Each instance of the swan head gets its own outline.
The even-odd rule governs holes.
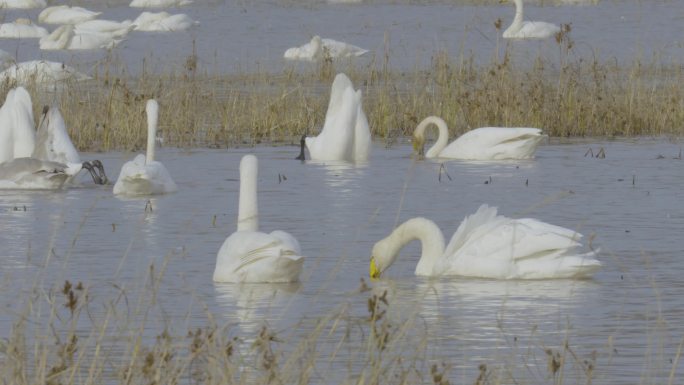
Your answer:
[[[423,135],[415,134],[415,132],[412,141],[413,151],[413,155],[418,159],[424,159],[425,155],[425,138]]]
[[[380,277],[383,272],[391,265],[396,257],[397,253],[396,247],[393,247],[386,238],[377,242],[373,247],[371,255],[369,270],[369,274],[372,279],[376,279]]]

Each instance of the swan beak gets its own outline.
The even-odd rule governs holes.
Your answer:
[[[381,273],[377,266],[375,262],[375,258],[371,257],[369,269],[369,274],[372,279],[374,279],[379,278]]]
[[[420,160],[424,158],[424,141],[420,139],[418,139],[414,137],[412,145],[413,145],[413,152],[416,159]]]

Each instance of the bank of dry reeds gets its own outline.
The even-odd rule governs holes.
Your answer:
[[[452,57],[444,53],[436,53],[428,69],[409,72],[392,71],[386,63],[361,67],[325,62],[318,67],[303,71],[289,68],[278,74],[264,73],[214,75],[200,72],[195,62],[189,59],[185,72],[168,74],[144,74],[133,79],[114,69],[101,70],[92,81],[66,83],[56,92],[34,85],[29,85],[37,118],[42,103],[56,103],[61,108],[73,139],[79,149],[96,151],[140,149],[144,146],[146,136],[144,108],[146,98],[157,98],[160,103],[160,129],[166,145],[185,147],[230,147],[263,143],[282,144],[298,143],[297,139],[304,133],[315,135],[323,124],[332,79],[337,72],[347,72],[357,88],[364,90],[364,105],[375,140],[391,140],[408,136],[420,120],[429,115],[439,115],[446,120],[453,136],[480,126],[513,126],[540,127],[551,136],[680,136],[684,124],[684,72],[680,66],[635,61],[624,66],[611,61],[560,60],[561,64],[539,59],[531,66],[517,67],[506,55],[485,65],[477,65],[472,58]],[[5,84],[5,92],[14,84]]]

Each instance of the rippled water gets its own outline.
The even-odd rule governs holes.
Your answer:
[[[540,55],[552,61],[558,60],[559,48],[553,39],[541,42],[504,42],[493,23],[500,18],[505,28],[511,21],[514,13],[513,6],[490,1],[485,5],[473,5],[474,2],[368,0],[358,4],[329,4],[324,1],[304,0],[270,0],[240,1],[196,0],[194,5],[171,11],[186,13],[202,25],[190,31],[175,33],[152,33],[134,32],[110,54],[113,60],[124,64],[130,73],[140,73],[144,61],[148,71],[182,69],[188,55],[193,54],[193,42],[199,59],[200,69],[212,72],[253,72],[257,70],[278,71],[289,64],[281,57],[286,49],[307,42],[315,35],[348,42],[369,49],[372,53],[357,61],[361,66],[371,62],[373,57],[382,64],[387,53],[391,68],[408,70],[427,65],[435,51],[443,50],[454,56],[461,54],[485,63],[507,46],[514,57],[526,63]],[[558,24],[571,23],[574,47],[570,55],[591,60],[616,60],[621,64],[638,59],[649,61],[655,57],[662,61],[679,63],[684,57],[684,41],[680,27],[684,13],[684,2],[664,0],[599,0],[596,5],[560,5],[556,0],[529,3],[525,8],[526,20],[541,20]],[[90,73],[99,62],[112,60],[103,52],[61,52],[39,51],[37,40],[0,40],[0,48],[14,54],[22,61],[40,58],[66,62]],[[71,2],[103,12],[101,18],[119,20],[136,18],[140,10],[127,7],[129,1],[115,0],[95,0],[86,2]],[[11,21],[18,17],[37,19],[38,10],[23,11],[5,10],[5,20]]]
[[[463,218],[483,203],[498,206],[501,214],[516,217],[529,216],[581,231],[600,251],[605,267],[589,281],[499,281],[457,278],[432,280],[414,277],[418,244],[408,246],[383,280],[372,283],[376,290],[388,289],[392,308],[405,316],[416,315],[429,343],[428,353],[451,360],[450,376],[458,382],[474,382],[481,362],[494,369],[509,364],[517,378],[547,379],[545,349],[558,350],[566,339],[580,361],[596,356],[596,383],[664,383],[677,360],[676,353],[684,331],[682,287],[684,213],[681,209],[683,170],[679,143],[645,139],[626,141],[560,143],[556,140],[539,148],[536,160],[493,163],[452,162],[411,161],[407,144],[385,148],[377,143],[368,166],[295,162],[296,149],[289,147],[219,150],[162,149],[158,155],[178,184],[179,193],[149,199],[120,199],[111,195],[111,186],[75,188],[64,192],[0,192],[1,291],[0,330],[6,336],[34,286],[45,294],[67,280],[85,283],[96,302],[126,290],[132,308],[137,290],[145,285],[150,265],[166,270],[159,289],[158,304],[170,326],[180,329],[206,325],[208,312],[221,324],[232,324],[244,337],[254,336],[265,321],[287,338],[284,350],[312,331],[315,319],[342,308],[361,317],[365,314],[369,293],[358,293],[360,279],[367,277],[370,248],[400,221],[419,215],[434,219],[449,237]],[[261,227],[265,230],[284,229],[299,238],[306,259],[301,285],[242,285],[214,284],[211,279],[218,247],[235,228],[238,192],[238,165],[242,154],[255,152],[260,160],[259,193]],[[338,363],[324,369],[337,384],[359,360],[353,350],[338,353]],[[84,159],[100,157],[113,180],[130,153],[83,154]],[[605,148],[605,160],[583,156],[589,148]],[[166,325],[158,322],[148,324],[150,336],[160,333]],[[93,306],[92,318],[106,310]],[[675,379],[684,376],[684,369],[679,364]],[[326,337],[335,342],[342,338],[336,334]]]

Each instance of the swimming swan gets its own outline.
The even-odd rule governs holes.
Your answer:
[[[514,19],[510,26],[503,32],[503,38],[524,39],[536,39],[547,38],[553,36],[560,31],[560,27],[557,25],[540,21],[523,21],[523,0],[513,0],[516,10]],[[500,3],[505,3],[509,0],[500,0]]]
[[[79,50],[102,49],[111,49],[120,43],[124,39],[120,32],[113,33],[101,32],[79,29],[71,24],[65,24],[55,29],[51,34],[40,39],[39,47],[43,50]]]
[[[497,209],[483,204],[475,213],[464,219],[446,247],[443,234],[435,223],[425,218],[413,218],[400,225],[387,237],[377,242],[373,247],[369,270],[371,278],[377,278],[392,264],[404,246],[414,240],[420,240],[422,245],[422,253],[415,270],[415,275],[426,276],[462,276],[498,279],[529,279],[584,278],[589,277],[600,268],[601,264],[595,257],[596,252],[592,251],[582,254],[573,254],[573,250],[581,245],[579,241],[581,235],[572,230],[528,218],[520,219],[512,219],[497,215]]]
[[[13,22],[0,24],[0,38],[39,38],[49,35],[47,29],[34,24],[30,19],[22,18],[18,18]]]
[[[365,162],[369,159],[371,147],[371,136],[367,118],[362,107],[362,90],[355,91],[351,82],[345,74],[341,73],[336,76],[332,85],[330,99],[323,128],[317,137],[305,137],[305,144],[309,151],[312,160],[333,161]]]
[[[118,178],[114,186],[113,191],[114,195],[149,195],[171,193],[177,191],[177,186],[162,163],[154,160],[155,152],[155,145],[159,106],[155,99],[150,99],[146,105],[146,109],[148,126],[147,139],[147,148],[146,155],[140,154],[135,157],[134,160],[126,162],[122,167]]]
[[[47,4],[45,0],[0,0],[0,8],[17,9],[24,9],[41,8],[46,7]]]
[[[90,79],[92,78],[85,74],[79,72],[75,69],[62,63],[42,60],[34,60],[14,64],[0,73],[0,81],[15,81],[20,84],[27,83],[55,83],[69,80],[78,81]]]
[[[298,47],[293,47],[286,50],[284,54],[284,58],[290,60],[317,61],[322,60],[328,57],[333,59],[337,58],[354,57],[363,55],[369,51],[351,44],[330,39],[322,39],[317,34],[307,43]]]
[[[195,1],[191,0],[134,0],[130,3],[129,7],[148,8],[157,8],[174,7],[178,7],[192,4]]]
[[[14,159],[10,161],[0,163],[0,189],[29,189],[52,190],[61,189],[64,185],[69,176],[66,171],[66,166],[60,163],[40,160],[33,158],[24,157]]]
[[[192,20],[187,14],[177,14],[173,15],[166,12],[159,12],[155,13],[151,12],[142,12],[133,22],[136,31],[153,32],[166,32],[183,31],[200,24],[199,22]]]
[[[97,184],[106,184],[108,181],[102,162],[97,160],[82,162],[78,152],[71,140],[69,135],[63,118],[59,110],[56,106],[50,107],[44,106],[42,115],[36,135],[36,142],[32,157],[38,159],[56,162],[66,165],[65,171],[69,176],[67,183],[70,184],[75,180],[77,175],[84,169],[88,170],[93,180]]]
[[[448,145],[448,129],[444,120],[436,116],[431,116],[424,119],[415,130],[413,136],[413,144],[414,154],[428,158],[445,158],[469,160],[492,160],[515,159],[528,159],[534,157],[534,153],[540,141],[547,136],[543,135],[541,129],[535,128],[507,127],[483,127],[466,132]],[[432,124],[436,125],[439,131],[438,139],[428,151],[424,153],[425,137],[425,130]]]
[[[218,252],[213,280],[217,282],[249,282],[253,283],[264,282],[294,282],[298,280],[304,261],[298,241],[291,235],[282,231],[274,231],[269,234],[259,231],[257,189],[258,159],[253,155],[245,155],[242,159],[240,165],[240,186],[237,230],[226,239]]]
[[[66,5],[60,5],[58,6],[52,6],[46,8],[39,13],[38,20],[43,23],[50,24],[75,24],[89,20],[95,19],[98,16],[103,12],[94,12],[78,6],[71,7]]]
[[[125,36],[136,27],[131,20],[120,21],[96,19],[82,22],[75,24],[74,31],[76,34],[91,33],[101,33],[108,34],[115,38],[121,38]]]

